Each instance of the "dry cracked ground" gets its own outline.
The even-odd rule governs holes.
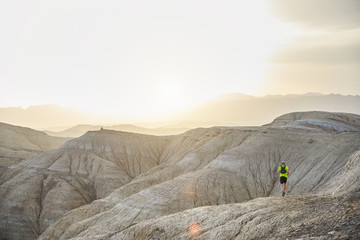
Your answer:
[[[267,125],[259,127],[219,127],[194,129],[183,134],[170,136],[154,136],[106,130],[89,132],[82,136],[68,141],[59,148],[10,164],[3,164],[0,173],[0,239],[82,239],[104,240],[111,239],[356,239],[360,237],[360,116],[344,113],[310,112],[284,114]],[[276,168],[285,160],[290,169],[286,197],[281,197]]]

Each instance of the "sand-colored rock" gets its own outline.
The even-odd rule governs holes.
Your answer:
[[[140,222],[122,231],[116,231],[91,238],[95,239],[172,239],[221,239],[225,240],[232,239],[342,239],[358,239],[360,235],[360,173],[359,169],[360,163],[360,150],[351,157],[341,173],[330,187],[338,190],[331,195],[309,194],[285,196],[285,198],[277,197],[258,198],[241,204],[229,204],[196,208],[169,215]],[[76,237],[77,240],[86,239],[86,237]],[[338,189],[347,184],[347,188]],[[353,181],[349,182],[350,177]]]
[[[50,136],[43,132],[34,130],[33,129],[10,125],[11,124],[0,123],[0,167],[5,167],[17,164],[18,163],[27,158],[35,157],[37,155],[43,152],[53,150],[59,148],[66,141],[70,138],[54,137]]]
[[[43,132],[27,128],[16,126],[11,125],[3,123],[0,123],[0,136],[1,134],[0,142],[0,146],[4,147],[13,148],[18,148],[30,150],[41,151],[47,151],[55,149],[61,146],[68,139],[59,137],[54,137],[50,136]]]
[[[156,137],[136,135],[125,133],[119,133],[111,131],[102,131],[98,133],[91,132],[81,138],[68,141],[59,149],[39,155],[33,158],[25,160],[18,164],[4,169],[0,175],[0,213],[2,221],[0,227],[2,235],[10,239],[34,239],[45,229],[69,211],[80,206],[91,202],[96,199],[105,197],[115,189],[129,182],[135,177],[158,164],[158,149],[163,145],[163,140]],[[27,206],[32,206],[30,211]],[[26,229],[26,233],[21,234]]]
[[[276,235],[272,229],[279,229],[279,233],[286,232],[281,224],[284,217],[287,222],[295,221],[295,232],[306,220],[304,213],[311,211],[312,207],[321,206],[321,201],[327,201],[327,207],[338,201],[343,201],[346,195],[323,196],[321,191],[328,190],[327,194],[339,187],[338,182],[343,173],[344,167],[360,148],[359,115],[311,112],[285,115],[267,126],[250,128],[240,127],[216,127],[208,129],[196,129],[181,135],[163,138],[164,144],[157,165],[122,186],[105,198],[71,211],[44,232],[39,239],[123,239],[163,239],[188,237],[186,230],[193,221],[197,221],[203,228],[201,220],[198,221],[191,216],[200,216],[204,219],[210,219],[215,216],[214,221],[208,223],[206,234],[202,231],[202,239],[217,239],[221,236],[230,236],[221,239],[240,239],[249,235],[241,235],[235,228],[244,223],[244,232],[260,237],[259,232],[263,231],[254,225],[268,221],[264,226],[264,233],[276,238],[282,235]],[[275,216],[284,205],[283,199],[279,197],[279,185],[276,170],[282,160],[286,161],[290,168],[291,174],[289,178],[287,197],[291,206],[290,216]],[[321,228],[321,219],[326,219],[325,207],[318,222],[314,213],[307,219],[314,222],[316,228]],[[342,214],[352,208],[358,209],[358,205],[344,201]],[[228,214],[237,212],[238,216],[228,228],[226,223],[233,217]],[[224,205],[219,207],[198,208],[204,206]],[[223,233],[227,228],[232,233],[227,235]],[[313,196],[301,196],[308,193],[319,195]],[[227,205],[249,201],[239,205]],[[217,223],[221,220],[220,215],[223,219],[222,224]],[[178,223],[183,218],[184,224]],[[350,191],[348,197],[355,193]],[[246,225],[249,220],[252,224]],[[356,219],[357,215],[350,217]],[[214,208],[219,210],[210,211]]]
[[[357,158],[360,147],[360,127],[358,115],[339,113],[306,112],[284,115],[263,127],[219,127],[195,129],[176,136],[154,136],[104,130],[88,133],[81,137],[68,141],[60,148],[23,161],[16,165],[3,168],[0,173],[0,234],[7,239],[34,239],[41,235],[38,239],[150,239],[189,238],[187,230],[191,224],[191,231],[197,232],[197,223],[201,228],[200,239],[217,239],[221,236],[242,239],[248,235],[241,235],[235,226],[244,226],[242,232],[253,232],[254,236],[263,230],[271,236],[281,236],[271,232],[271,227],[286,232],[281,224],[282,218],[275,215],[284,205],[279,193],[278,176],[275,172],[280,162],[285,159],[290,168],[287,198],[292,210],[284,218],[297,224],[297,229],[301,228],[305,214],[323,201],[328,201],[328,207],[335,202],[344,201],[342,208],[345,212],[351,208],[357,209],[357,204],[345,199],[352,199],[357,190],[346,183],[358,184]],[[320,228],[321,222],[313,220],[314,214],[307,218]],[[264,230],[253,226],[266,222]],[[204,225],[205,219],[214,219]],[[316,195],[302,196],[305,192]],[[303,214],[299,206],[306,207]],[[234,221],[229,226],[226,221]],[[325,220],[325,210],[322,215]]]

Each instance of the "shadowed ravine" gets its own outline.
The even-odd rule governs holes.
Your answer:
[[[285,231],[289,236],[300,237],[308,230],[303,226],[305,219],[314,222],[314,228],[322,229],[321,235],[333,227],[325,207],[320,207],[321,202],[342,216],[346,213],[348,218],[340,219],[339,223],[346,220],[353,221],[346,234],[353,234],[352,228],[359,228],[359,213],[348,214],[349,209],[359,209],[358,188],[350,187],[359,183],[359,169],[360,131],[360,116],[340,113],[308,112],[288,114],[280,117],[270,124],[259,127],[218,127],[191,130],[181,135],[167,136],[153,136],[106,130],[87,133],[81,137],[68,141],[60,148],[23,161],[16,165],[3,168],[0,174],[0,232],[4,239],[108,239],[185,239],[194,237],[188,227],[195,222],[200,227],[195,235],[201,239],[280,238]],[[287,195],[284,199],[279,197],[279,185],[276,170],[281,161],[286,161],[290,169]],[[281,210],[286,202],[286,216]]]

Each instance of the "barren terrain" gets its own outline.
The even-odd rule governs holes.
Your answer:
[[[302,112],[283,115],[267,125],[259,127],[219,127],[194,129],[179,135],[169,136],[154,136],[107,130],[94,131],[67,142],[60,148],[22,161],[18,164],[6,167],[0,173],[0,231],[4,239],[192,239],[257,239],[261,238],[278,239],[316,238],[359,237],[359,186],[360,116],[352,114],[320,112]],[[283,159],[290,168],[287,196],[280,197],[277,168]]]

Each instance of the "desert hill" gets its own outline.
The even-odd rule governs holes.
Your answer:
[[[330,204],[343,201],[340,212],[358,208],[358,201],[350,201],[359,189],[345,190],[357,183],[359,171],[353,171],[358,165],[358,152],[360,148],[360,116],[354,114],[319,112],[303,112],[283,115],[267,125],[259,127],[219,127],[194,129],[179,135],[169,136],[155,136],[108,130],[94,131],[67,142],[60,148],[23,161],[17,165],[6,168],[0,174],[0,232],[7,239],[34,239],[41,235],[38,239],[132,239],[136,238],[159,239],[190,237],[186,231],[189,222],[198,222],[203,230],[199,236],[203,239],[215,239],[229,229],[229,239],[245,238],[247,230],[242,233],[235,226],[240,222],[245,229],[252,227],[247,222],[259,223],[272,217],[284,204],[280,196],[276,167],[285,159],[291,170],[288,187],[289,205],[294,206],[292,216],[284,216],[288,223],[293,218],[301,225],[300,208],[294,207],[302,203],[305,212],[313,209],[322,198]],[[281,216],[268,224],[278,227],[280,232],[287,229],[281,225]],[[221,225],[218,219],[204,224],[206,219],[214,215],[224,220]],[[230,212],[237,216],[228,227],[225,221],[233,217]],[[359,216],[356,212],[348,217],[353,221]],[[357,226],[355,221],[346,234],[353,234],[352,228]],[[322,211],[319,219],[326,219],[326,212]],[[307,229],[296,228],[302,230],[294,235],[299,236]],[[277,233],[266,230],[270,236],[275,237]],[[345,176],[349,181],[341,181]]]
[[[0,166],[6,166],[18,163],[20,161],[26,158],[34,157],[40,153],[59,148],[68,138],[52,137],[43,132],[34,130],[33,129],[10,125],[11,124],[0,123]]]
[[[284,198],[280,197],[262,197],[242,203],[200,207],[157,218],[139,222],[122,231],[115,231],[92,239],[221,239],[225,240],[230,239],[360,239],[360,151],[356,151],[350,158],[340,173],[331,184],[316,194],[289,195]],[[80,236],[72,239],[85,239]]]

